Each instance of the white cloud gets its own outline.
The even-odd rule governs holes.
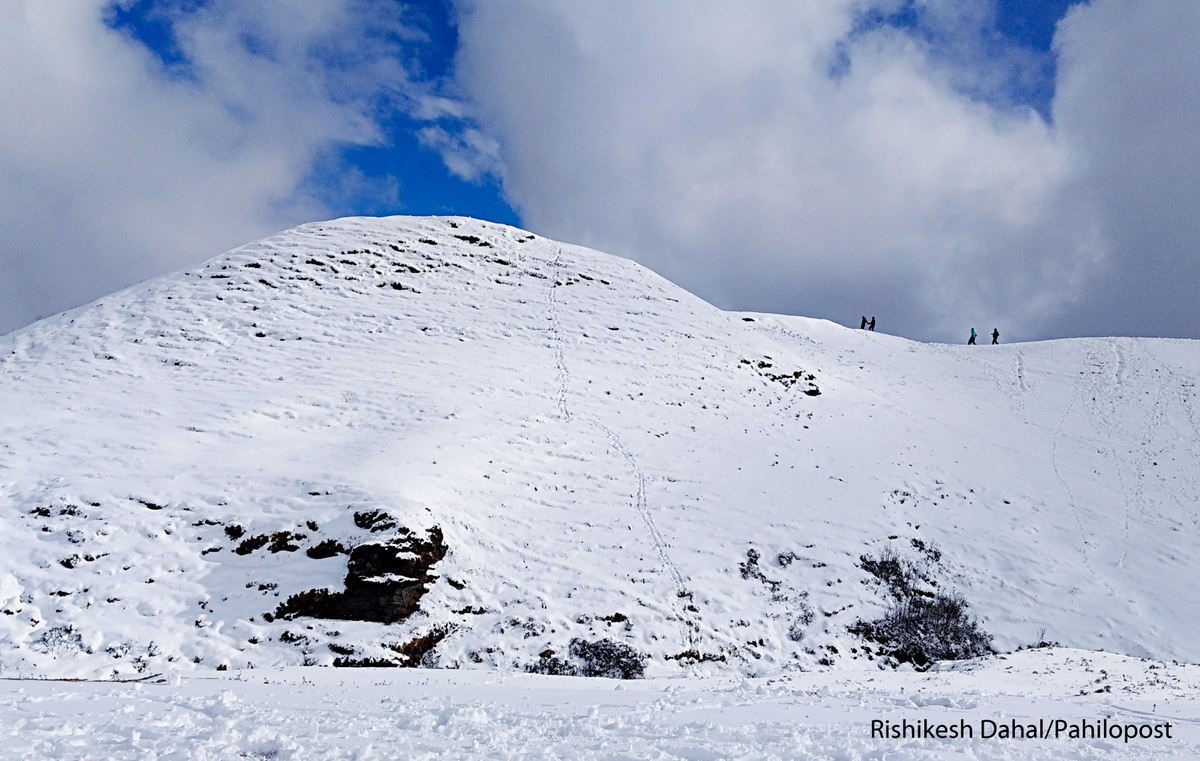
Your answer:
[[[480,121],[499,141],[506,191],[531,228],[631,256],[723,306],[791,311],[855,323],[862,312],[879,316],[882,328],[916,336],[957,340],[972,326],[999,326],[1005,337],[1036,336],[1075,303],[1114,244],[1100,224],[1102,210],[1086,191],[1095,168],[1091,154],[1071,130],[1052,128],[1032,109],[975,100],[961,93],[1001,88],[981,72],[964,88],[970,56],[940,57],[911,35],[893,29],[855,30],[867,2],[764,0],[734,4],[691,0],[591,4],[557,0],[460,0],[459,84],[476,99]],[[1098,1],[1078,17],[1118,6],[1105,26],[1118,35],[1123,15],[1138,14],[1140,4]],[[947,28],[980,30],[981,20],[958,12],[944,21]],[[1011,68],[1020,55],[989,58]],[[1156,56],[1149,40],[1143,40],[1143,55]],[[1068,55],[1064,81],[1072,78]]]
[[[1086,175],[1070,192],[1092,204],[1103,223],[1103,237],[1113,254],[1090,281],[1078,309],[1063,315],[1054,327],[1066,334],[1125,334],[1200,337],[1197,306],[1200,302],[1200,123],[1200,55],[1196,55],[1200,31],[1200,4],[1185,1],[1133,2],[1129,0],[1098,0],[1073,9],[1059,26],[1056,44],[1060,52],[1060,74],[1054,112],[1061,136],[1086,162]]]
[[[439,152],[448,169],[455,175],[468,182],[477,182],[487,175],[500,176],[501,168],[498,157],[500,147],[498,141],[485,135],[476,128],[465,128],[454,134],[439,126],[421,128],[417,133],[418,139],[423,146]]]
[[[564,0],[459,0],[458,86],[474,99],[470,104],[405,74],[405,46],[421,38],[389,0],[214,0],[172,17],[187,67],[167,70],[142,45],[105,25],[106,0],[6,0],[0,6],[0,331],[303,220],[338,211],[368,193],[394,204],[400,190],[336,165],[339,145],[383,142],[380,125],[395,110],[435,123],[418,135],[463,180],[498,176],[529,227],[633,257],[721,305],[813,314],[852,323],[864,312],[878,316],[881,328],[918,337],[959,339],[969,326],[999,326],[1006,338],[1099,332],[1200,335],[1193,306],[1200,298],[1200,142],[1199,4],[1180,1],[1095,0],[1072,10],[1056,37],[1060,61],[1053,125],[1005,98],[1042,64],[986,41],[990,1],[920,0],[934,38],[855,26],[865,9],[899,7],[897,0],[676,0],[581,3]],[[446,126],[476,117],[482,128]]]
[[[390,108],[418,108],[426,95],[408,81],[397,60],[403,41],[413,34],[394,13],[394,4],[347,0],[292,0],[284,2],[217,0],[173,19],[188,70],[168,72],[141,44],[105,25],[105,0],[5,0],[0,12],[0,158],[0,331],[100,295],[112,289],[217,253],[285,226],[324,215],[327,209],[305,178],[339,144],[371,144],[383,139],[375,119]]]

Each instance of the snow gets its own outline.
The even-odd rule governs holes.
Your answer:
[[[594,757],[873,757],[925,757],[945,745],[873,741],[861,728],[921,690],[938,697],[914,707],[943,716],[1146,716],[1144,701],[1172,700],[1184,740],[1137,747],[1147,756],[1194,753],[1194,670],[1170,662],[1200,660],[1200,593],[1187,579],[1195,566],[1200,442],[1195,393],[1200,351],[1194,341],[1095,338],[995,346],[930,345],[799,317],[722,312],[631,262],[474,219],[351,218],[302,226],[0,337],[0,677],[126,678],[176,673],[182,686],[4,681],[1,715],[21,718],[12,753],[128,758],[169,748],[180,757],[353,755],[370,742],[381,757],[429,752]],[[885,613],[893,598],[861,561],[888,549],[920,569],[937,589],[961,593],[1001,653],[1046,640],[1063,645],[974,662],[967,671],[901,671],[847,628]],[[402,527],[419,539],[438,526],[448,548],[413,616],[396,623],[277,617],[279,605],[300,592],[343,589],[348,555],[307,551],[393,541]],[[619,642],[644,656],[647,679],[622,683],[522,673],[549,651],[564,658],[574,640]],[[337,657],[402,664],[405,647],[443,635],[416,670],[330,669]],[[1077,695],[1092,673],[1085,660],[1140,685],[1126,697]],[[1067,746],[978,742],[964,751],[977,757],[1023,757]],[[1068,746],[1081,759],[1131,752],[1102,742]],[[396,583],[412,575],[387,569],[366,577]]]
[[[1197,697],[1200,667],[1146,662],[1107,654],[1055,649],[1032,651],[922,674],[892,670],[865,675],[831,670],[766,678],[649,679],[624,682],[489,671],[317,669],[301,667],[184,675],[176,685],[156,680],[144,684],[0,682],[0,714],[6,718],[5,758],[106,759],[160,758],[363,759],[375,758],[756,759],[855,759],[1194,758],[1200,756]],[[970,739],[871,737],[871,721],[971,725]],[[999,726],[1062,723],[1058,736],[1000,739]],[[1068,727],[1085,722],[1121,726],[1118,739],[1070,739]],[[1125,726],[1162,728],[1162,738],[1124,740]]]

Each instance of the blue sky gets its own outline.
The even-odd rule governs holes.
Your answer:
[[[398,199],[394,200],[370,193],[347,197],[340,193],[326,192],[324,197],[334,213],[345,215],[362,214],[465,215],[517,226],[519,217],[505,200],[496,176],[484,176],[475,182],[464,181],[449,171],[438,152],[421,145],[416,133],[429,122],[413,119],[402,112],[393,110],[379,114],[387,136],[386,144],[375,146],[348,146],[337,149],[310,178],[320,194],[323,186],[335,186],[337,177],[349,167],[357,167],[366,177],[378,180],[392,178],[399,182]],[[405,20],[424,35],[405,46],[408,67],[419,76],[433,82],[444,82],[451,76],[457,41],[453,7],[441,0],[396,3],[403,11]],[[108,21],[111,27],[127,32],[154,53],[176,76],[189,77],[189,64],[175,39],[172,20],[182,7],[191,11],[206,4],[203,0],[182,2],[139,0],[126,8],[112,7]]]

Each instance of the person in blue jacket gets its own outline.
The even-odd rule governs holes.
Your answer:
[[[972,328],[968,342],[968,345],[976,345],[976,332],[974,328]]]

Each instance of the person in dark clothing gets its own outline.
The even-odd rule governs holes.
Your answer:
[[[976,332],[974,328],[972,328],[968,342],[968,345],[976,345]]]
[[[998,328],[994,328],[992,334],[992,345],[998,344],[999,333]]]
[[[861,322],[860,329],[866,329],[868,323],[867,319],[864,314]]]
[[[875,330],[876,321],[873,315],[868,324],[868,328],[871,332]]]

